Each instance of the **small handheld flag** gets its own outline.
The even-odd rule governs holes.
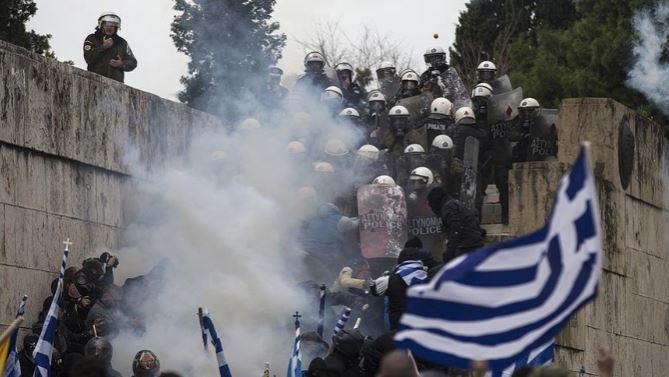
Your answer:
[[[345,326],[349,319],[351,313],[351,309],[350,307],[346,307],[343,311],[334,328],[333,332],[332,339],[335,339],[338,333],[342,331],[345,327]]]
[[[6,361],[4,368],[0,368],[3,372],[2,377],[21,377],[20,361],[18,355],[17,339],[18,331],[15,331],[11,336],[9,347],[9,352],[7,356]],[[17,310],[16,318],[22,318],[25,313],[25,309],[28,296],[24,294]]]
[[[302,377],[302,371],[300,349],[300,325],[299,318],[302,318],[298,311],[293,316],[295,319],[295,336],[287,371],[287,377]]]
[[[65,245],[56,292],[54,294],[53,299],[41,331],[40,337],[33,352],[33,356],[35,364],[33,377],[50,377],[51,361],[56,329],[58,325],[58,314],[60,307],[60,301],[63,283],[64,275],[67,263],[67,259],[69,254],[69,248],[72,244],[68,238],[64,243]]]
[[[227,361],[224,354],[221,341],[218,336],[218,335],[208,311],[203,314],[202,319],[202,325],[204,330],[203,339],[206,345],[206,341],[207,333],[211,339],[211,342],[214,346],[216,353],[217,361],[220,377],[232,377]],[[205,350],[207,349],[205,345]]]
[[[319,288],[320,292],[319,301],[319,314],[317,331],[318,335],[322,338],[323,337],[324,325],[325,302],[326,296],[326,288],[325,284],[321,284]]]

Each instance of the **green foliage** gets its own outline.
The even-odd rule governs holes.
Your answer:
[[[25,23],[36,13],[37,7],[33,0],[0,0],[0,39],[30,50],[39,54],[45,54],[50,51],[49,40],[52,35],[43,35],[37,34],[34,30],[26,31]]]
[[[633,30],[632,19],[636,10],[662,0],[637,0],[621,1],[599,0],[472,0],[460,16],[454,46],[450,49],[451,64],[459,70],[470,87],[476,83],[476,67],[481,60],[489,59],[498,65],[498,74],[508,73],[514,86],[522,86],[525,96],[536,98],[545,107],[558,107],[562,98],[577,97],[609,97],[621,102],[652,118],[661,123],[667,123],[659,110],[652,107],[642,94],[624,85],[632,62]]]
[[[174,9],[179,12],[172,24],[172,37],[177,49],[190,57],[189,74],[181,79],[185,87],[179,95],[180,100],[192,107],[219,115],[232,122],[245,114],[252,112],[253,95],[265,76],[267,67],[274,64],[279,59],[286,40],[285,35],[278,33],[279,24],[270,20],[276,0],[175,0]]]
[[[355,77],[356,81],[360,87],[365,88],[369,85],[370,85],[374,78],[372,71],[370,68],[355,68]]]
[[[642,94],[625,86],[628,72],[632,62],[633,29],[632,22],[633,12],[641,6],[647,5],[653,1],[612,2],[607,0],[582,0],[579,4],[576,14],[577,19],[566,28],[556,29],[546,26],[537,28],[536,32],[516,40],[511,47],[510,75],[514,86],[522,86],[526,96],[535,97],[544,107],[557,107],[562,98],[579,97],[609,97],[621,102],[660,122],[665,122],[658,109],[653,109]]]

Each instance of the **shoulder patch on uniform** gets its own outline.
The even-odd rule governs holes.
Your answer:
[[[84,48],[86,51],[91,50],[92,46],[90,44],[86,44],[84,47]]]

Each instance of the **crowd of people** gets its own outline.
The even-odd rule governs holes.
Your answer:
[[[550,160],[556,157],[556,119],[535,100],[512,88],[507,76],[499,77],[494,62],[482,61],[478,68],[478,83],[468,91],[456,70],[447,64],[445,49],[433,46],[424,53],[427,69],[420,74],[409,68],[400,71],[391,62],[379,62],[373,91],[356,84],[355,68],[345,61],[328,68],[320,52],[310,52],[304,59],[305,72],[297,80],[292,92],[281,84],[283,71],[277,67],[269,68],[265,83],[255,96],[265,111],[240,123],[237,128],[249,133],[279,116],[297,123],[314,123],[322,121],[309,112],[289,112],[291,100],[318,102],[325,116],[344,131],[330,135],[300,134],[285,147],[290,160],[309,169],[308,178],[301,184],[297,195],[313,209],[303,220],[299,236],[308,278],[298,285],[310,307],[303,309],[301,354],[306,376],[407,376],[466,375],[470,372],[417,360],[404,351],[395,350],[392,339],[405,310],[407,288],[426,283],[444,264],[485,244],[485,233],[480,224],[485,187],[494,183],[500,192],[501,222],[508,222],[508,172],[513,162]],[[32,354],[45,316],[53,299],[61,301],[52,372],[53,376],[121,376],[111,365],[113,350],[108,339],[123,331],[141,333],[143,320],[132,301],[141,299],[142,278],[128,279],[122,287],[114,284],[114,271],[119,259],[107,253],[66,270],[62,297],[49,297],[31,335],[25,336],[20,357],[23,376],[32,376],[35,366]],[[123,72],[132,70],[137,64],[127,43],[116,34],[121,19],[113,14],[101,15],[96,32],[87,38],[83,49],[90,70],[122,82]],[[159,359],[151,350],[139,350],[132,362],[134,377],[161,376]],[[355,321],[330,339],[316,327],[333,328],[343,308],[349,309]],[[549,376],[543,368],[517,370],[516,376]],[[326,309],[319,311],[321,296]]]

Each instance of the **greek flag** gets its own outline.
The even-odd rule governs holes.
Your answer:
[[[302,370],[300,350],[300,329],[299,314],[296,313],[295,318],[295,337],[291,353],[291,357],[288,364],[287,373],[287,377],[302,377]]]
[[[9,351],[2,376],[5,377],[21,377],[20,361],[18,357],[17,340],[18,331],[15,331],[12,335],[10,341],[9,347]],[[16,318],[24,316],[26,303],[28,296],[24,295],[20,303],[17,311]]]
[[[428,274],[424,269],[424,265],[422,261],[418,260],[407,260],[397,265],[394,270],[394,273],[400,276],[405,282],[407,286],[411,286],[425,282],[427,280]]]
[[[221,341],[218,336],[217,332],[211,319],[208,311],[202,316],[203,340],[205,345],[205,349],[207,349],[207,335],[211,338],[211,342],[214,346],[216,354],[220,377],[232,377],[227,361],[224,354]]]
[[[352,309],[348,307],[345,307],[333,330],[332,340],[333,339],[334,340],[339,332],[341,332],[344,328],[350,317],[351,311]]]
[[[441,270],[428,284],[414,286],[407,290],[407,309],[401,320],[401,326],[395,338],[398,347],[410,349],[416,356],[438,363],[466,369],[472,360],[487,360],[492,373],[501,372],[522,358],[526,358],[549,345],[557,333],[575,312],[595,297],[601,272],[601,242],[599,212],[594,179],[587,157],[586,147],[582,147],[578,158],[568,175],[562,178],[547,222],[541,229],[522,237],[486,247],[455,259]]]
[[[54,294],[52,302],[44,323],[42,329],[39,339],[33,352],[35,367],[33,377],[50,377],[51,360],[55,335],[58,324],[58,313],[60,308],[59,304],[63,283],[64,274],[66,267],[69,251],[68,249],[70,244],[69,239],[65,242],[66,247],[63,253],[63,257],[61,265],[59,279],[56,291]]]
[[[551,340],[545,347],[541,347],[533,351],[528,355],[526,355],[516,360],[512,365],[501,372],[488,372],[484,377],[511,377],[516,369],[526,366],[536,367],[553,363],[554,355],[554,340]]]

